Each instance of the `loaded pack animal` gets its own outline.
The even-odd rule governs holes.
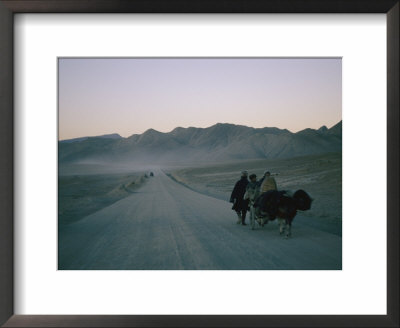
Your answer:
[[[272,221],[278,218],[279,226],[280,235],[286,234],[286,238],[291,237],[291,228],[292,222],[297,213],[298,210],[303,211],[309,210],[311,208],[312,198],[302,189],[296,191],[293,195],[289,192],[285,191],[271,190],[258,196],[253,195],[253,202],[250,197],[250,218],[251,228],[254,229],[256,220],[261,227],[269,221]]]

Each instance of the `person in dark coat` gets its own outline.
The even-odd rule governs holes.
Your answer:
[[[245,219],[248,208],[248,200],[244,200],[244,196],[246,192],[246,188],[249,182],[247,177],[248,175],[247,171],[242,171],[242,175],[240,180],[236,182],[230,198],[230,202],[234,204],[231,208],[237,213],[238,219],[237,224],[243,223],[241,224],[246,226]]]

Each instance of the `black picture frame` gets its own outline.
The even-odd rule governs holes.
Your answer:
[[[180,327],[220,327],[224,326],[239,327],[243,326],[250,327],[399,327],[399,135],[399,0],[190,0],[26,0],[0,0],[0,214],[0,325],[7,327],[161,327],[169,326]],[[13,215],[14,211],[13,196],[14,191],[13,180],[14,169],[13,153],[14,130],[13,93],[13,22],[15,13],[385,13],[387,17],[387,248],[387,315],[325,315],[306,315],[230,316],[216,315],[210,316],[148,315],[117,316],[109,315],[14,315],[13,278]]]

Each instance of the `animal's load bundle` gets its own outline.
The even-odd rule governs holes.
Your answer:
[[[267,213],[271,220],[275,219],[276,213],[277,215],[279,201],[282,196],[285,192],[285,191],[270,190],[260,195],[260,196],[256,201],[254,206],[259,208],[259,213]]]

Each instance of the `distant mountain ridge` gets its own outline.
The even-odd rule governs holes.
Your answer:
[[[255,128],[225,123],[219,123],[207,128],[196,128],[192,127],[186,128],[178,127],[170,132],[165,133],[150,129],[141,134],[135,134],[127,138],[123,138],[117,134],[94,137],[88,137],[59,141],[59,161],[63,163],[99,161],[110,162],[121,161],[150,163],[173,162],[222,161],[248,159],[258,159],[287,158],[298,156],[340,151],[342,150],[342,121],[329,129],[324,126],[318,129],[305,129],[296,133],[283,129],[266,127],[262,128]]]
[[[119,134],[115,133],[111,134],[107,134],[98,136],[93,136],[81,137],[70,139],[61,140],[58,142],[63,143],[70,143],[87,140],[87,139],[92,138],[101,138],[116,139],[120,139],[122,138]]]

